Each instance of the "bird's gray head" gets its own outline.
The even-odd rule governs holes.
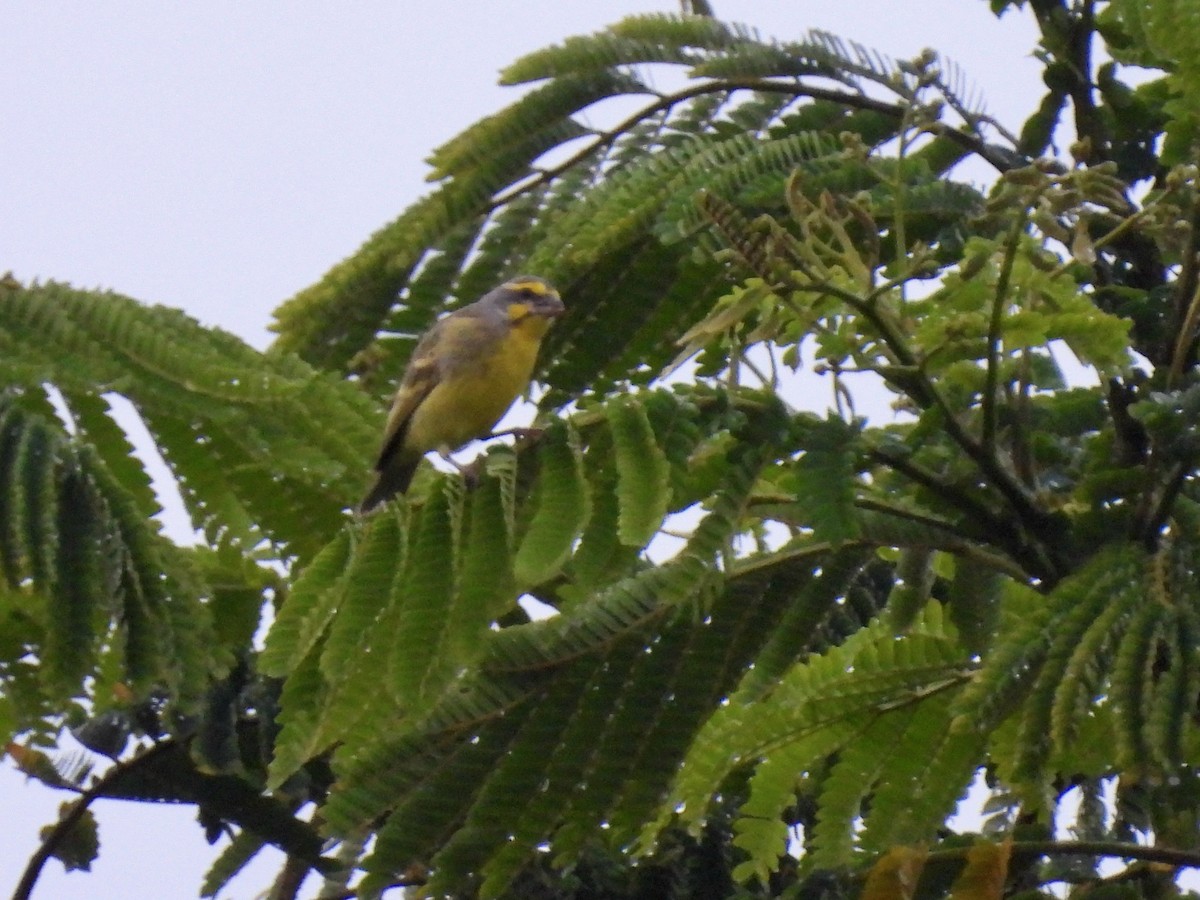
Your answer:
[[[520,320],[532,314],[548,319],[556,318],[565,312],[565,307],[558,293],[546,280],[536,276],[520,275],[512,278],[489,293],[486,299],[505,309],[507,317],[512,320]]]

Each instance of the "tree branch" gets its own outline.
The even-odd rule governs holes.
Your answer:
[[[1174,310],[1170,332],[1180,332],[1194,304],[1194,298],[1197,288],[1200,257],[1200,224],[1197,220],[1196,199],[1194,192],[1188,192],[1188,233],[1186,246],[1181,257],[1181,269],[1174,291]]]
[[[989,454],[994,454],[998,417],[998,401],[1001,336],[1004,310],[1018,245],[1027,220],[1027,214],[1023,214],[1013,222],[997,282],[990,318],[987,339],[988,354],[984,389],[981,400],[983,424],[982,445]]]
[[[898,519],[910,521],[925,527],[945,532],[946,540],[926,544],[928,549],[941,550],[954,555],[972,559],[1024,583],[1030,579],[1029,573],[1009,556],[999,554],[976,545],[956,531],[950,524],[932,517],[870,498],[861,498],[855,501],[855,506],[863,510]],[[915,543],[907,546],[916,547]]]
[[[881,371],[881,375],[924,410],[935,409],[942,414],[944,431],[976,466],[1012,509],[1026,530],[1034,536],[1047,537],[1052,517],[1037,505],[1017,476],[1005,466],[991,448],[975,438],[962,423],[943,395],[926,375],[920,361],[900,329],[877,305],[832,284],[821,282],[809,284],[791,284],[797,290],[824,293],[842,300],[871,325],[898,364],[906,369],[906,378],[891,377]],[[1049,543],[1045,548],[1035,548],[1023,543],[1024,555],[1036,563],[1030,570],[1044,580],[1054,581],[1057,576],[1057,569],[1048,554]]]
[[[1179,867],[1200,868],[1200,851],[1189,851],[1112,841],[1047,841],[1020,841],[1012,843],[1012,855],[1021,857],[1038,856],[1098,856],[1135,859],[1166,864]],[[925,861],[930,862],[950,861],[965,858],[971,847],[931,851]]]
[[[58,820],[30,859],[12,896],[12,900],[28,900],[45,864],[54,854],[73,828],[81,819],[93,801],[105,796],[108,791],[133,768],[143,764],[174,745],[168,742],[159,744],[128,761],[116,764],[97,780],[93,786],[83,791],[78,798]]]
[[[598,133],[590,143],[564,160],[497,194],[481,210],[481,214],[486,214],[553,180],[599,150],[608,148],[622,135],[648,118],[669,110],[679,103],[708,94],[743,90],[767,93],[785,93],[794,97],[825,101],[860,110],[871,111],[902,121],[911,112],[908,104],[886,102],[862,94],[783,81],[744,78],[740,79],[714,79],[665,95],[618,123],[609,130]],[[967,151],[979,156],[1001,173],[1013,167],[1016,161],[1011,154],[999,152],[976,134],[935,121],[922,127],[929,133],[952,141]]]
[[[117,763],[84,792],[55,826],[29,862],[12,900],[27,900],[45,863],[93,801],[99,798],[192,803],[214,816],[253,832],[291,856],[305,859],[308,865],[324,873],[336,869],[337,863],[321,856],[322,838],[312,827],[298,819],[275,798],[263,794],[255,787],[237,776],[208,774],[197,769],[185,745],[176,740],[170,739],[155,744],[131,758]]]
[[[1003,520],[990,509],[968,493],[949,483],[935,473],[912,461],[878,448],[868,449],[868,456],[876,462],[904,476],[932,493],[969,518],[983,523],[989,532],[994,533],[998,530],[1007,530]]]
[[[1050,523],[1050,516],[1035,503],[1017,477],[1003,465],[994,452],[970,434],[937,388],[927,377],[901,331],[873,305],[848,292],[830,287],[827,292],[842,299],[871,324],[900,364],[911,369],[912,379],[893,383],[923,409],[935,408],[942,413],[945,432],[973,462],[1012,508],[1025,527],[1034,535],[1043,536]],[[1034,553],[1038,563],[1034,568],[1042,579],[1053,579],[1056,574],[1048,558],[1040,553]],[[799,285],[808,291],[813,286]]]

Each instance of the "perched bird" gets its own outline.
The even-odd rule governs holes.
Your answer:
[[[565,308],[557,292],[543,279],[533,276],[517,276],[465,307],[436,322],[418,342],[399,386],[386,425],[382,447],[375,465],[375,480],[359,508],[364,513],[407,488],[424,454],[437,449],[444,457],[473,439],[486,436],[530,382],[540,343],[551,323]]]

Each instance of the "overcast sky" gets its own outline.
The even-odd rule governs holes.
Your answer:
[[[522,54],[639,12],[677,12],[674,1],[492,0],[486,3],[334,2],[75,3],[29,0],[0,4],[0,201],[0,273],[10,269],[19,280],[57,279],[86,288],[109,288],[144,301],[178,306],[263,348],[272,309],[346,256],[427,189],[424,159],[432,148],[518,95],[496,85],[497,71]],[[1040,98],[1039,67],[1029,56],[1036,37],[1027,15],[994,19],[985,0],[741,0],[713,0],[720,17],[753,25],[769,36],[798,37],[808,28],[825,29],[901,59],[930,46],[959,63],[984,97],[991,114],[1015,132]],[[64,875],[57,861],[47,865],[34,897],[54,900],[192,897],[215,854],[194,823],[194,809],[107,802],[93,806],[101,825],[101,854],[92,874]],[[7,761],[0,763],[0,805],[7,813],[0,839],[0,897],[9,894],[63,796],[24,782]],[[248,900],[267,885],[279,857],[238,880],[220,896]]]

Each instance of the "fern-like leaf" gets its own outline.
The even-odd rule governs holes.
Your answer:
[[[520,542],[514,561],[514,574],[521,585],[536,585],[555,575],[566,560],[590,513],[590,505],[580,451],[572,435],[564,435],[548,442],[541,451],[542,466],[535,493],[536,510]]]
[[[509,501],[513,487],[514,472],[512,466],[505,466],[477,486],[470,499],[470,514],[463,540],[462,559],[457,586],[447,617],[446,634],[450,656],[461,666],[475,661],[481,654],[492,624],[512,606],[516,591],[510,568],[512,556],[511,541],[512,513]]]
[[[265,674],[284,678],[304,659],[323,636],[328,625],[337,611],[340,599],[339,585],[353,550],[353,540],[349,531],[344,531],[318,554],[293,586],[272,628],[266,645],[259,659],[259,669]]]
[[[163,685],[176,689],[176,710],[193,713],[207,678],[222,654],[214,644],[208,610],[201,604],[207,590],[179,553],[173,552],[91,447],[73,443],[58,428],[0,394],[0,549],[6,588],[0,595],[0,617],[8,618],[10,603],[24,607],[26,640],[46,661],[39,667],[46,696],[64,700],[110,689],[119,681],[143,694]],[[40,702],[21,703],[15,718],[20,728],[47,727]],[[0,678],[19,688],[18,669],[8,669]]]
[[[796,465],[793,490],[797,506],[804,510],[816,537],[836,544],[859,535],[854,506],[857,481],[857,446],[860,430],[831,415],[822,423],[813,426],[807,433],[803,442],[804,453]]]
[[[619,540],[627,546],[643,547],[657,531],[666,515],[669,502],[668,466],[664,454],[655,441],[653,430],[643,406],[631,401],[618,401],[608,405],[606,411],[613,438],[614,458],[618,476],[617,495],[620,506],[618,529]]]
[[[1055,698],[1061,695],[1066,698],[1060,714],[1060,734],[1069,738],[1071,715],[1081,711],[1073,693],[1085,689],[1075,680],[1063,682],[1065,678],[1081,679],[1089,675],[1090,660],[1083,658],[1070,670],[1073,653],[1085,639],[1099,650],[1108,646],[1111,632],[1140,592],[1136,588],[1143,561],[1136,547],[1118,545],[1104,550],[1073,578],[1066,580],[1057,587],[1050,599],[1062,613],[1054,618],[1053,633],[1046,636],[1046,655],[1036,672],[1023,712],[1020,749],[1016,762],[1017,773],[1036,782],[1048,780],[1051,773],[1045,770],[1044,764],[1052,748],[1052,733]],[[986,677],[989,666],[981,674]]]
[[[449,479],[442,480],[427,500],[413,535],[399,604],[398,631],[392,635],[393,647],[389,664],[389,686],[401,708],[421,707],[431,699],[453,673],[446,650],[448,614],[452,602],[459,544],[458,527],[462,498]]]

